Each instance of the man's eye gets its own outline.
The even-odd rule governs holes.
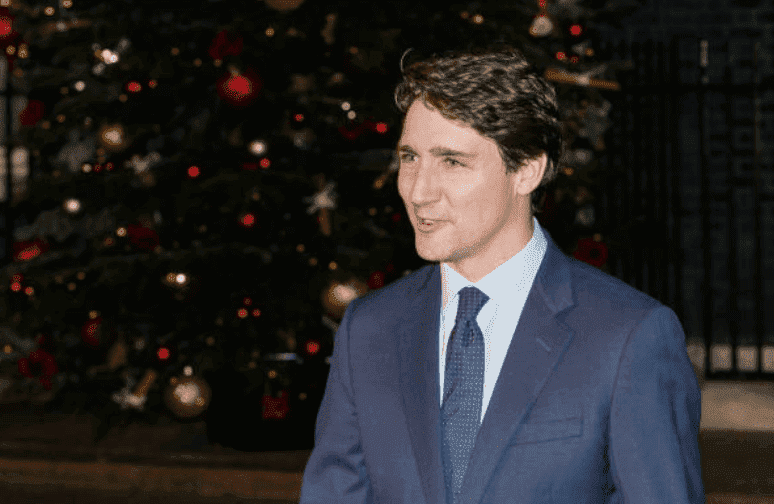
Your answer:
[[[410,153],[404,152],[405,153],[401,153],[399,158],[401,162],[406,162],[413,161],[413,159],[414,155]]]
[[[464,166],[464,165],[455,159],[451,158],[446,158],[445,161],[448,165],[456,167],[457,166]]]

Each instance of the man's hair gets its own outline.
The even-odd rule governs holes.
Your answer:
[[[496,143],[507,170],[514,173],[527,161],[546,153],[548,162],[541,182],[531,196],[531,210],[533,214],[541,211],[545,186],[557,177],[563,145],[562,127],[556,91],[525,58],[521,52],[511,47],[503,47],[496,49],[482,49],[463,52],[451,52],[413,63],[402,71],[403,79],[395,89],[395,103],[404,115],[417,98],[435,109],[448,119],[462,122]]]

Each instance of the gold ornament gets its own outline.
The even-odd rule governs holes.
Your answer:
[[[106,149],[112,152],[120,152],[127,146],[128,141],[124,127],[120,124],[107,124],[100,129],[99,138],[100,144]]]
[[[350,302],[368,292],[368,286],[362,281],[354,277],[344,282],[333,280],[322,293],[321,300],[324,308],[330,315],[339,319],[343,317],[345,311]]]
[[[192,418],[197,416],[204,412],[210,404],[211,398],[211,389],[204,379],[196,376],[185,376],[177,379],[175,383],[170,383],[165,390],[164,395],[164,401],[167,407],[179,418]]]

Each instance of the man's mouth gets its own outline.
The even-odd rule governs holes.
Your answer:
[[[439,220],[434,220],[418,218],[417,221],[418,227],[420,231],[428,232],[434,230],[439,227],[445,223],[445,221]]]

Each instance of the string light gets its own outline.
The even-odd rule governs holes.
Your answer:
[[[265,153],[267,147],[265,142],[261,140],[255,140],[251,142],[249,147],[252,154],[259,156]]]
[[[108,65],[117,63],[119,60],[119,55],[115,52],[109,49],[103,49],[99,54],[100,59],[106,64]]]
[[[191,178],[195,178],[199,176],[200,175],[200,171],[199,167],[195,166],[192,166],[188,168],[188,176]]]
[[[72,198],[65,201],[64,207],[67,212],[73,214],[78,212],[81,208],[81,204],[79,200],[74,198]]]
[[[248,312],[246,309],[242,308],[240,308],[237,313],[237,316],[241,319],[243,319],[247,317],[248,316]]]

